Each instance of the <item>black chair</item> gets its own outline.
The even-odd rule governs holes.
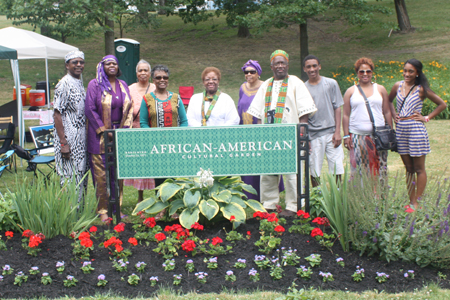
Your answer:
[[[4,136],[0,136],[0,140],[4,140],[1,148],[0,149],[0,154],[3,154],[10,150],[12,150],[11,146],[13,142],[15,133],[15,126],[13,123],[9,123],[8,125],[7,134]]]

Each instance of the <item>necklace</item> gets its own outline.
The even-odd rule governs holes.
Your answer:
[[[407,97],[406,92],[406,82],[404,82],[404,84],[402,86],[402,95],[403,97]],[[417,85],[413,84],[412,86],[407,89],[409,90],[408,95],[409,95],[414,87]]]

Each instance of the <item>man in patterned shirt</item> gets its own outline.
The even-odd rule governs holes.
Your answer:
[[[54,98],[54,121],[55,125],[54,138],[56,170],[61,177],[61,186],[67,180],[71,180],[74,175],[77,185],[83,178],[88,170],[86,144],[86,119],[84,111],[86,93],[81,79],[81,75],[84,69],[84,53],[80,51],[71,51],[65,57],[65,66],[68,72],[59,82],[56,86]],[[86,177],[80,187],[79,201],[81,200],[87,187],[87,179]]]

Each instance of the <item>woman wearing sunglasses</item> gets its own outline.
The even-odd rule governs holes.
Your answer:
[[[347,90],[344,96],[344,113],[343,117],[344,143],[344,147],[348,149],[350,154],[350,161],[352,176],[356,172],[360,173],[363,169],[366,174],[379,175],[383,177],[387,175],[387,151],[378,151],[375,146],[372,135],[373,131],[373,127],[365,101],[364,96],[365,95],[368,101],[374,118],[375,126],[384,126],[386,122],[392,127],[392,119],[389,107],[388,95],[386,89],[382,86],[372,82],[374,65],[371,59],[367,58],[359,58],[355,64],[355,69],[359,82]],[[358,87],[359,84],[364,94],[362,95]]]
[[[239,125],[239,118],[234,101],[229,95],[220,91],[219,86],[221,78],[221,74],[220,70],[214,67],[208,67],[203,70],[201,77],[205,90],[201,93],[195,94],[191,97],[188,108],[187,115],[189,126],[193,127],[210,126]]]

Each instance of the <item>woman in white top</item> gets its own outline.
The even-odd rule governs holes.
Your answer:
[[[355,85],[346,90],[344,97],[344,114],[343,119],[344,141],[344,147],[349,150],[352,175],[357,171],[365,170],[367,174],[387,176],[387,151],[377,151],[372,137],[373,127],[365,102],[364,98],[359,91],[358,87]],[[371,108],[374,119],[375,126],[383,126],[387,122],[392,128],[392,119],[389,107],[388,95],[386,89],[382,86],[372,82],[372,78],[374,67],[372,60],[368,58],[359,58],[355,64],[355,70],[359,80],[359,84],[367,98]]]
[[[202,81],[205,89],[202,93],[194,94],[190,100],[187,112],[188,126],[195,127],[208,126],[239,125],[240,118],[233,100],[230,96],[220,91],[219,86],[221,74],[220,70],[214,67],[207,67],[202,73]]]

